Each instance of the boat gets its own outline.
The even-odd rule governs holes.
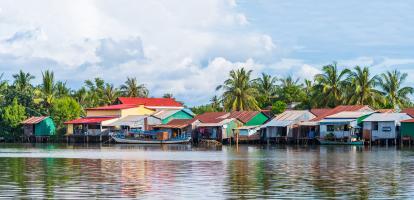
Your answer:
[[[364,145],[364,141],[338,141],[322,140],[318,139],[319,143],[322,145]]]
[[[151,137],[142,138],[130,137],[125,137],[124,135],[118,134],[111,134],[111,138],[117,143],[128,144],[183,144],[190,143],[191,139],[191,137],[179,137],[166,139],[162,139]]]

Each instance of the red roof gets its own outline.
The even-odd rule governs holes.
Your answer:
[[[243,123],[247,123],[249,121],[258,114],[261,112],[257,111],[233,111],[232,113],[231,111],[229,118],[236,118],[242,122]]]
[[[184,128],[190,125],[198,119],[174,119],[172,120],[166,124],[156,125],[153,127],[162,128],[180,128],[178,129]]]
[[[317,117],[324,115],[327,113],[332,111],[334,109],[330,108],[314,108],[316,109],[312,109],[309,111]]]
[[[377,109],[379,110],[375,110],[375,112],[380,113],[395,113],[395,109]]]
[[[230,117],[230,113],[226,112],[207,112],[205,113],[204,113],[195,117],[195,119],[197,119],[201,121],[203,123],[218,123],[228,118],[229,115]]]
[[[44,119],[48,117],[45,116],[40,116],[42,117],[31,117],[20,123],[27,125],[36,124],[37,124],[44,120]]]
[[[336,114],[341,112],[348,111],[352,112],[353,111],[358,111],[366,109],[367,110],[371,109],[372,110],[369,106],[363,105],[341,105],[332,109],[328,112],[323,113],[323,114],[309,121],[319,121],[323,119],[328,116]]]
[[[146,98],[126,97],[119,97],[118,100],[123,104],[127,104],[142,105],[146,106],[163,107],[183,107],[182,103],[178,102],[174,99],[172,98]]]
[[[73,120],[71,120],[64,123],[66,124],[95,124],[100,123],[104,121],[116,118],[117,117],[87,117],[85,118],[81,118]]]
[[[120,104],[118,105],[113,105],[98,107],[92,108],[88,108],[85,110],[117,110],[128,109],[137,107],[137,105],[131,104]]]
[[[414,117],[414,108],[407,108],[403,109],[400,113],[405,113],[411,116],[412,117]]]
[[[414,119],[410,119],[406,120],[400,122],[409,123],[414,123]]]

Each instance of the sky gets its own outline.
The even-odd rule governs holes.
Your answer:
[[[99,77],[118,86],[124,82],[127,77],[135,77],[149,88],[151,96],[158,97],[165,93],[173,93],[175,97],[190,106],[208,103],[212,95],[220,94],[214,89],[225,80],[230,70],[243,67],[253,70],[253,78],[258,76],[263,72],[279,77],[290,75],[302,79],[310,79],[321,70],[322,66],[336,61],[340,67],[368,66],[374,74],[396,69],[409,74],[407,85],[414,85],[414,1],[398,0],[350,0],[346,1],[334,0],[205,0],[201,1],[185,0],[102,0],[38,1],[2,0],[0,4],[0,72],[8,80],[21,69],[36,76],[35,84],[40,83],[42,71],[49,69],[54,71],[56,79],[66,81],[71,88],[80,88],[85,80]]]

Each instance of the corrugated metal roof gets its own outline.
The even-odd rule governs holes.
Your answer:
[[[414,117],[414,108],[407,108],[403,109],[400,113],[405,113],[411,116],[412,117]]]
[[[367,122],[377,122],[375,121],[382,122],[387,122],[394,121],[398,122],[410,119],[413,119],[408,114],[404,113],[374,113],[362,121]]]
[[[313,108],[315,109],[311,109],[310,112],[314,114],[317,117],[322,116],[332,111],[334,109],[330,108]]]
[[[235,111],[231,112],[229,117],[232,118],[236,118],[242,122],[243,123],[247,123],[249,121],[258,114],[261,113],[258,111]]]
[[[40,116],[42,117],[31,117],[27,119],[20,123],[27,125],[33,124],[37,124],[44,120],[44,119],[48,117],[45,116]]]
[[[321,119],[320,123],[340,123],[344,122],[342,123],[347,123],[351,122],[356,121],[356,119],[350,118],[345,119],[341,118],[327,118],[322,120]]]
[[[327,116],[326,119],[353,119],[360,118],[360,117],[372,114],[374,112],[355,112],[343,111],[345,112],[340,112],[336,114]]]
[[[143,124],[140,122],[142,122],[149,116],[143,115],[130,115],[117,120],[116,121],[109,124],[107,125],[110,126],[125,126],[136,127],[141,124]]]
[[[114,105],[104,106],[92,108],[88,108],[85,110],[117,110],[128,109],[138,107],[137,105],[131,104],[120,104],[118,105]]]
[[[306,110],[288,110],[276,116],[272,121],[274,120],[285,121],[294,121],[300,118],[304,115],[309,114],[313,115],[313,114]]]
[[[232,118],[228,119],[222,119],[221,121],[214,123],[201,123],[197,126],[200,127],[211,127],[222,126],[234,120],[236,120],[235,118]]]
[[[193,119],[174,119],[172,120],[166,124],[162,124],[154,126],[156,128],[176,128],[181,129],[189,126],[193,123],[199,120]]]
[[[375,112],[382,113],[396,113],[396,110],[394,109],[378,109],[376,110],[375,111]]]
[[[182,110],[180,109],[162,109],[158,111],[151,115],[160,119],[164,119],[169,117],[174,114]]]
[[[224,120],[225,119],[229,116],[230,116],[230,113],[226,112],[207,112],[196,116],[195,118],[199,120],[203,123],[217,123]]]
[[[127,97],[119,97],[118,100],[123,104],[128,104],[141,105],[153,107],[183,107],[182,103],[176,101],[175,99],[171,98],[145,98]]]
[[[406,120],[400,122],[407,123],[414,123],[414,119],[410,119]]]
[[[265,127],[285,127],[290,125],[294,123],[296,121],[285,121],[271,120],[271,121],[267,123],[264,125],[262,126]]]
[[[260,129],[260,126],[244,126],[240,127],[234,129],[241,130],[245,130],[256,129]]]
[[[310,121],[319,121],[330,115],[332,115],[336,114],[340,112],[349,111],[373,111],[369,106],[363,105],[341,105],[334,108],[330,111],[323,114],[322,115],[315,118]]]

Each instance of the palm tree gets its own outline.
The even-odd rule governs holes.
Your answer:
[[[106,83],[103,92],[103,97],[102,95],[103,104],[105,105],[109,105],[114,103],[119,96],[120,93],[118,89],[113,86],[115,85],[107,83]]]
[[[44,104],[47,110],[49,111],[50,106],[51,106],[56,94],[55,89],[55,84],[54,75],[53,71],[46,70],[45,72],[42,72],[42,83],[40,87],[42,97],[42,101]]]
[[[295,79],[291,76],[288,76],[288,77],[280,79],[280,84],[278,89],[279,91],[279,100],[284,102],[288,104],[291,104],[297,102],[301,102],[304,98],[304,94],[302,89],[303,85],[301,83],[300,85],[300,80],[299,78]]]
[[[322,68],[323,73],[315,75],[315,79],[317,83],[316,88],[320,93],[319,97],[324,106],[329,106],[333,107],[338,105],[343,102],[342,90],[343,91],[348,83],[347,75],[349,75],[351,71],[349,69],[345,69],[341,71],[339,71],[336,63],[325,66]]]
[[[408,86],[404,87],[402,87],[402,86],[408,75],[407,73],[402,73],[396,70],[392,71],[389,71],[385,73],[381,74],[381,78],[379,81],[379,85],[385,97],[387,105],[395,109],[405,107],[405,106],[410,104],[410,100],[408,96],[409,95],[414,93],[414,88]]]
[[[106,103],[103,99],[103,95],[105,88],[105,81],[99,78],[96,78],[92,80],[86,80],[85,82],[85,86],[87,89],[87,95],[86,99],[88,106],[89,107],[93,107],[105,105]]]
[[[13,76],[14,80],[13,85],[17,91],[21,92],[22,93],[28,91],[32,86],[30,82],[35,78],[34,76],[29,73],[24,73],[21,69],[18,74],[14,74]]]
[[[3,72],[0,76],[0,103],[3,103],[4,99],[5,94],[4,96],[4,94],[8,86],[8,82],[5,80],[3,80]]]
[[[254,80],[254,84],[257,89],[259,93],[258,99],[261,106],[262,107],[270,106],[272,103],[272,99],[274,99],[276,95],[276,88],[277,78],[267,74],[263,73],[261,77]]]
[[[304,85],[303,89],[304,97],[302,104],[306,109],[310,109],[316,106],[318,104],[315,102],[314,93],[314,83],[310,80],[305,79],[304,81]]]
[[[66,82],[58,81],[57,82],[55,86],[56,90],[56,96],[58,97],[62,97],[69,96],[70,92],[70,89],[66,86]]]
[[[250,78],[252,70],[247,71],[243,68],[237,70],[230,70],[230,78],[224,81],[224,84],[217,87],[216,90],[224,90],[222,97],[224,104],[225,109],[234,111],[253,110],[259,110],[258,102],[256,101],[255,96],[257,96],[257,90],[253,86],[253,82]]]
[[[221,111],[222,109],[221,105],[222,101],[217,95],[214,95],[210,100],[211,104],[210,104],[214,111]]]
[[[165,93],[163,96],[163,98],[174,98],[172,93]]]
[[[381,93],[377,90],[375,88],[377,85],[379,78],[378,76],[371,77],[368,67],[361,68],[360,66],[356,66],[351,74],[350,73],[352,95],[350,95],[350,100],[353,104],[362,105],[370,105],[376,108],[379,103],[382,103],[382,98]]]
[[[127,79],[123,85],[122,84],[120,88],[122,92],[123,97],[124,96],[131,97],[148,97],[149,92],[147,88],[146,88],[144,84],[138,84],[136,78],[133,78],[127,77]]]

